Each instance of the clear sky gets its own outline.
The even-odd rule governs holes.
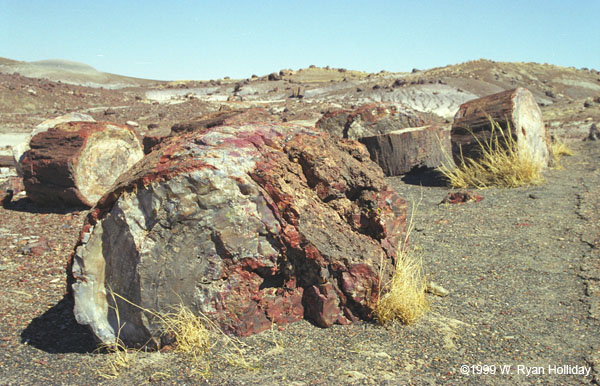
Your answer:
[[[224,0],[170,1],[148,0],[141,1],[37,0],[0,0],[0,56],[18,60],[66,59],[86,63],[101,71],[154,79],[209,79],[225,77],[246,78],[253,74],[262,75],[285,68],[297,69],[313,65],[377,72],[383,69],[390,71],[409,71],[413,68],[424,69],[481,58],[503,61],[524,61],[600,69],[600,0],[402,0],[338,1],[316,0],[242,1]]]

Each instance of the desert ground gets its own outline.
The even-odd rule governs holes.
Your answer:
[[[66,265],[78,238],[87,211],[79,208],[39,206],[20,193],[0,210],[0,278],[2,282],[0,305],[0,385],[154,384],[206,384],[210,385],[425,384],[599,384],[600,376],[600,140],[587,140],[592,124],[600,125],[600,71],[531,63],[506,63],[483,60],[401,74],[384,71],[373,74],[330,68],[285,69],[266,75],[252,75],[245,79],[218,79],[202,81],[151,81],[100,73],[85,65],[61,61],[26,63],[0,58],[0,156],[3,178],[15,175],[9,161],[11,151],[39,122],[70,112],[83,112],[99,120],[132,125],[141,136],[170,132],[171,125],[220,110],[262,107],[285,122],[311,127],[325,112],[379,101],[406,106],[422,112],[431,123],[450,124],[459,105],[474,98],[517,87],[528,87],[540,105],[548,133],[571,146],[574,154],[546,171],[543,185],[508,189],[494,188],[475,190],[484,200],[459,204],[440,204],[452,189],[434,172],[388,177],[386,182],[408,201],[415,225],[410,238],[411,249],[422,257],[427,277],[450,292],[445,298],[429,294],[430,310],[414,325],[393,324],[383,327],[369,321],[323,329],[305,321],[273,327],[270,331],[233,341],[219,335],[205,360],[211,371],[173,351],[130,353],[130,364],[112,379],[107,366],[116,355],[99,351],[90,331],[74,321],[72,299],[66,295]]]

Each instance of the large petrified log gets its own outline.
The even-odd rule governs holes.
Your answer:
[[[74,313],[79,323],[89,325],[100,340],[110,342],[120,329],[120,338],[130,345],[160,344],[157,319],[139,307],[159,312],[172,305],[181,303],[211,317],[227,332],[248,335],[265,330],[275,323],[286,323],[305,318],[323,327],[370,318],[382,283],[390,277],[399,240],[405,235],[406,202],[385,184],[381,170],[371,161],[363,145],[351,140],[331,140],[327,134],[291,125],[256,124],[218,127],[173,138],[148,155],[119,180],[90,213],[72,258],[71,282],[75,303]],[[112,297],[106,293],[114,290],[121,325],[118,326]]]
[[[519,152],[526,153],[544,165],[548,165],[549,155],[546,134],[541,112],[539,107],[530,91],[524,88],[518,88],[472,100],[461,105],[455,116],[451,132],[452,147],[455,158],[458,161],[461,150],[463,155],[473,158],[479,157],[481,153],[480,143],[488,140],[492,134],[492,127],[490,119],[498,123],[506,134],[510,133],[516,142]],[[498,135],[498,130],[494,131]]]
[[[373,160],[378,163],[387,176],[395,176],[407,173],[415,168],[422,167],[435,168],[446,162],[451,152],[449,131],[440,126],[434,125],[424,126],[425,122],[420,113],[407,107],[380,103],[370,103],[362,106],[355,110],[338,110],[327,113],[315,124],[317,128],[339,137],[357,139],[366,146]]]
[[[254,123],[279,123],[281,120],[270,114],[263,108],[249,108],[247,109],[239,109],[219,111],[207,114],[188,121],[176,123],[171,128],[169,133],[161,132],[148,133],[143,139],[144,151],[146,155],[160,146],[171,138],[186,133],[203,131],[213,127]]]
[[[247,124],[251,123],[280,122],[277,118],[270,114],[263,108],[252,108],[248,109],[239,109],[220,111],[204,115],[190,121],[174,124],[171,129],[172,135],[177,135],[184,132],[189,132],[203,130],[213,127],[219,126]]]
[[[345,138],[356,139],[363,137],[379,135],[406,128],[423,126],[425,122],[418,112],[405,106],[399,106],[381,103],[371,103],[362,106],[354,110],[338,110],[326,113],[316,124],[316,128],[325,131],[332,135]]]
[[[435,168],[448,163],[451,149],[450,136],[450,127],[423,126],[418,127],[402,129],[379,135],[359,138],[360,142],[366,145],[372,160],[379,164],[386,176],[396,176],[405,174],[416,168]]]
[[[142,147],[134,132],[129,127],[106,122],[68,122],[56,126],[44,132],[36,134],[30,141],[30,149],[26,153],[21,165],[23,173],[23,181],[28,197],[39,204],[59,204],[93,206],[123,172],[127,171],[132,165],[143,157]]]
[[[59,124],[69,122],[95,122],[94,118],[86,114],[75,112],[70,113],[46,120],[36,126],[31,132],[24,142],[14,147],[13,148],[13,155],[14,161],[18,175],[22,177],[21,163],[27,150],[30,150],[30,142],[32,137],[39,133],[44,132],[53,127]]]

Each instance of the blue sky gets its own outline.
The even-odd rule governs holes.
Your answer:
[[[153,79],[211,79],[223,77],[244,78],[253,74],[262,75],[285,68],[297,69],[311,65],[339,67],[374,72],[384,69],[388,71],[409,71],[413,68],[424,69],[481,58],[503,61],[527,61],[600,69],[600,0],[503,0],[485,0],[337,1],[290,0],[270,1],[251,0],[245,1],[174,1],[0,0],[0,56],[25,61],[60,58],[86,63],[102,71]]]

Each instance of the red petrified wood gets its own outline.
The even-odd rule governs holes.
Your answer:
[[[32,200],[40,204],[59,204],[93,206],[121,174],[129,169],[132,165],[143,157],[143,151],[140,142],[129,127],[106,122],[70,122],[60,124],[49,130],[36,135],[31,139],[30,146],[21,164],[25,189]]]
[[[75,316],[80,323],[89,325],[101,341],[112,340],[121,326],[120,338],[129,344],[161,343],[156,318],[129,303],[117,300],[121,325],[117,326],[108,288],[140,307],[160,312],[170,306],[182,302],[193,310],[208,315],[226,331],[241,335],[247,335],[263,331],[275,323],[286,323],[305,318],[323,327],[371,318],[381,281],[389,280],[399,240],[405,236],[406,202],[385,184],[382,173],[361,144],[350,140],[331,140],[328,135],[301,127],[281,124],[255,124],[236,126],[221,126],[173,138],[133,167],[93,209],[83,229],[72,260],[72,290],[75,300]]]

